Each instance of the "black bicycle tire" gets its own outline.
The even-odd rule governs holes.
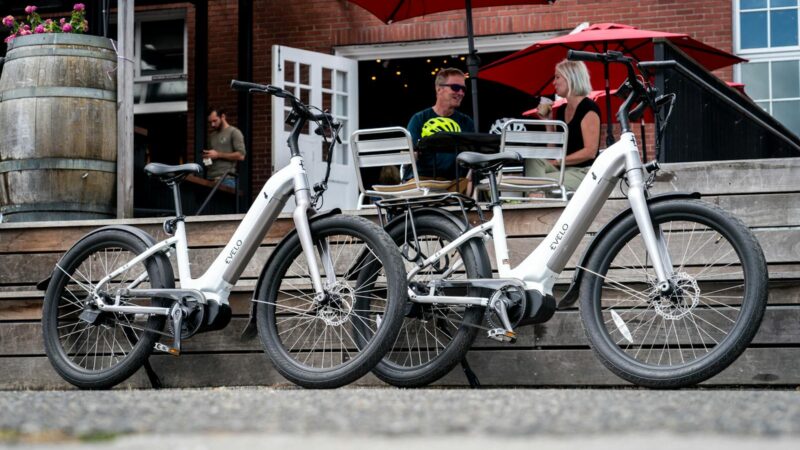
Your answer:
[[[466,311],[463,321],[456,334],[440,354],[424,364],[407,367],[403,367],[390,361],[387,355],[372,371],[377,377],[385,382],[398,387],[411,388],[424,387],[447,375],[467,354],[475,339],[482,323],[485,311],[485,307],[469,307]],[[462,231],[449,219],[435,215],[419,215],[414,218],[414,228],[418,236],[424,236],[428,233],[435,232],[441,237],[451,242],[461,235]],[[458,247],[468,278],[492,278],[491,268],[481,264],[482,260],[468,242]],[[411,227],[399,226],[389,231],[398,246],[404,243],[406,233],[412,235]]]
[[[275,308],[267,299],[275,297],[284,274],[296,256],[302,253],[299,237],[296,233],[281,248],[272,260],[274,264],[267,268],[263,285],[258,295],[256,309],[258,333],[267,355],[278,372],[287,379],[302,387],[323,389],[339,387],[351,383],[369,372],[380,360],[394,341],[401,325],[403,301],[406,295],[407,286],[401,258],[393,243],[383,229],[364,218],[356,216],[335,215],[311,223],[312,236],[337,233],[342,234],[353,233],[370,245],[371,249],[379,253],[387,280],[387,306],[379,332],[383,334],[374,338],[368,344],[369,348],[365,348],[352,360],[332,370],[309,370],[294,362],[280,341],[277,330]]]
[[[143,332],[139,340],[134,344],[133,349],[121,362],[105,371],[92,374],[80,370],[70,363],[61,347],[57,330],[58,324],[58,301],[69,278],[64,273],[76,268],[95,251],[110,245],[116,245],[135,254],[142,254],[147,248],[146,243],[132,233],[120,230],[104,230],[93,234],[80,241],[63,256],[58,264],[64,271],[57,267],[53,273],[44,298],[42,318],[42,328],[45,351],[49,361],[57,373],[66,381],[81,389],[109,389],[126,380],[140,368],[152,352],[154,343],[161,337],[157,332]],[[152,288],[174,288],[174,279],[167,280],[158,268],[156,258],[152,257],[145,261]],[[146,329],[159,331],[164,328],[165,316],[151,315],[147,322]],[[153,299],[152,304],[162,306],[162,299]]]
[[[695,385],[712,377],[726,368],[742,354],[757,332],[766,307],[768,274],[763,252],[755,236],[741,221],[716,206],[697,200],[683,200],[658,203],[650,206],[651,219],[655,225],[668,219],[679,220],[694,220],[712,228],[726,239],[735,250],[741,263],[746,282],[740,313],[728,336],[713,351],[691,363],[671,368],[654,368],[633,360],[627,356],[613,343],[604,327],[599,295],[602,285],[600,277],[585,272],[581,290],[581,316],[586,334],[596,354],[607,368],[620,377],[637,385],[653,388],[677,388]],[[586,265],[589,270],[605,276],[605,270],[625,244],[639,235],[634,217],[630,216],[615,226],[598,245]]]

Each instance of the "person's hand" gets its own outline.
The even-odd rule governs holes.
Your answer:
[[[208,149],[210,150],[203,150],[203,158],[208,158],[213,160],[218,159],[219,155],[217,151],[213,149]]]
[[[538,107],[537,115],[538,113],[539,118],[546,120],[552,119],[551,118],[552,114],[552,110],[550,105],[546,104],[543,104]]]
[[[537,111],[540,118],[543,119],[548,120],[552,118],[552,107],[553,101],[546,97],[542,97],[538,106]]]

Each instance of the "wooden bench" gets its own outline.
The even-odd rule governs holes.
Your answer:
[[[750,161],[676,164],[665,165],[654,188],[655,193],[676,190],[701,192],[705,201],[718,205],[738,216],[755,232],[765,252],[770,272],[769,306],[758,335],[740,359],[705,385],[800,385],[800,180],[800,158]],[[159,238],[163,238],[162,219],[135,219],[87,222],[0,224],[0,389],[57,388],[69,387],[55,373],[44,355],[40,327],[42,292],[35,290],[35,283],[48,276],[58,258],[82,235],[101,225],[124,222],[141,228]],[[506,346],[479,336],[469,356],[471,366],[484,385],[539,386],[622,386],[626,384],[603,367],[588,346],[576,308],[557,312],[550,322],[521,329],[518,343]],[[287,383],[268,362],[257,339],[242,340],[239,336],[247,321],[250,299],[258,274],[279,239],[294,227],[289,216],[284,214],[272,229],[237,283],[231,298],[234,318],[225,330],[199,335],[185,342],[184,353],[180,358],[155,353],[150,360],[166,386],[267,385]],[[517,263],[545,237],[560,213],[563,205],[550,203],[546,205],[509,205],[505,213],[513,264]],[[242,215],[191,217],[187,223],[193,275],[198,276],[210,263],[231,236]],[[611,199],[590,229],[585,241],[615,214],[626,207],[626,201],[619,197]],[[460,368],[455,368],[439,385],[467,385]],[[557,290],[564,291],[581,251],[580,247],[563,274]],[[123,386],[146,387],[150,385],[142,371]],[[359,385],[377,385],[381,382],[371,375],[359,380]],[[374,218],[372,211],[349,212]]]

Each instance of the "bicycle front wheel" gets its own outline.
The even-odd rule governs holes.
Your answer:
[[[311,232],[325,293],[322,297],[316,296],[309,273],[308,266],[297,233],[279,248],[266,272],[264,282],[255,300],[259,335],[267,353],[277,370],[290,381],[307,388],[335,388],[354,381],[369,372],[388,350],[396,337],[402,320],[402,309],[406,294],[407,285],[400,255],[390,238],[379,226],[360,217],[338,215],[311,222]],[[359,284],[359,278],[370,281]],[[363,271],[371,272],[364,277]]]
[[[650,206],[651,217],[661,247],[667,249],[673,270],[670,276],[673,291],[665,295],[659,292],[655,273],[633,216],[618,223],[598,245],[588,262],[581,288],[581,315],[590,343],[604,364],[617,375],[635,384],[655,388],[674,388],[692,385],[712,377],[727,367],[741,354],[757,332],[767,301],[767,269],[763,253],[756,239],[743,223],[717,207],[698,201],[663,201]]]

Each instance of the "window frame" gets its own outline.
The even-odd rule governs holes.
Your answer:
[[[789,10],[793,9],[798,11],[798,45],[793,46],[767,47],[744,49],[741,46],[741,18],[742,10],[740,6],[740,0],[733,0],[733,15],[734,47],[735,53],[739,55],[747,56],[749,60],[752,54],[754,58],[761,54],[769,53],[799,51],[800,53],[800,2],[795,6],[772,8],[769,5],[769,0],[766,8],[759,8],[751,11],[766,11],[768,19],[767,22],[767,39],[769,45],[770,33],[770,25],[769,12],[775,10]]]
[[[186,9],[176,9],[136,12],[134,16],[134,54],[132,59],[134,64],[134,91],[141,89],[148,84],[170,81],[186,81],[188,87],[188,25],[186,19]],[[148,22],[183,19],[183,69],[181,74],[141,75],[142,22]],[[188,100],[180,101],[148,103],[144,102],[144,95],[134,104],[134,115],[147,114],[181,112],[188,112]],[[114,24],[118,23],[115,15],[110,21]]]

